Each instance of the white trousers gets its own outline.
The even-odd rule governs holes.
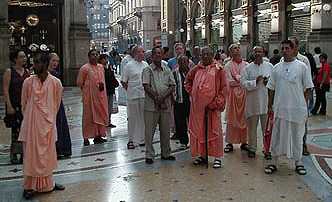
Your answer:
[[[144,142],[145,131],[144,116],[144,98],[137,98],[139,99],[128,100],[127,108],[128,126],[128,131],[129,141],[131,141],[137,144],[145,143]]]
[[[303,147],[303,138],[305,130],[305,122],[301,123],[297,123],[278,118],[275,118],[274,127],[273,126],[271,145],[271,153],[273,157],[281,156],[282,155],[286,155],[290,159],[294,160],[297,164],[301,164],[302,155]]]

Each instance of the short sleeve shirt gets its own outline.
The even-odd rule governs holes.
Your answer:
[[[139,62],[135,60],[132,60],[127,63],[122,75],[121,81],[126,82],[128,83],[127,96],[128,100],[131,100],[140,98],[144,98],[145,96],[144,88],[142,82],[142,72],[145,67],[149,67],[147,63],[143,61]]]
[[[155,91],[160,95],[164,95],[169,88],[169,87],[177,85],[176,84],[173,75],[171,71],[168,66],[164,63],[161,63],[162,70],[156,68],[156,66],[152,63],[149,67],[145,67],[142,74],[142,78],[143,84],[147,84],[151,85],[153,91]],[[146,95],[145,100],[145,110],[148,111],[157,111],[156,106],[155,108],[154,100],[148,95]],[[171,108],[171,96],[170,96],[165,100],[166,106],[167,104],[167,109],[162,111],[169,112],[170,112]]]

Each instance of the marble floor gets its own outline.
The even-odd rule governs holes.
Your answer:
[[[77,88],[66,88],[64,95],[64,102],[70,126],[73,150],[73,156],[68,159],[59,160],[57,169],[54,173],[56,181],[66,186],[66,190],[45,194],[41,194],[34,197],[33,201],[62,201],[66,202],[87,201],[170,201],[174,202],[191,201],[242,201],[246,202],[285,201],[332,201],[332,106],[327,116],[320,116],[310,117],[308,143],[311,155],[303,159],[309,173],[305,176],[298,176],[291,167],[286,160],[281,160],[279,171],[272,175],[266,175],[263,171],[264,162],[261,153],[254,159],[250,159],[237,146],[233,154],[226,154],[223,160],[223,168],[217,169],[202,167],[197,167],[192,164],[189,150],[180,150],[180,145],[176,140],[171,142],[172,152],[177,158],[175,162],[161,161],[159,153],[154,164],[146,165],[144,161],[145,147],[137,147],[133,150],[127,150],[126,145],[128,140],[127,133],[126,106],[119,106],[119,113],[112,116],[112,122],[118,127],[108,130],[108,142],[101,145],[91,145],[87,147],[83,147],[81,124],[82,105],[80,101],[80,93]],[[10,131],[4,127],[3,121],[0,121],[0,201],[24,201],[22,194],[22,165],[9,165],[9,157]],[[157,152],[160,153],[158,133],[154,141],[154,146]],[[121,104],[126,104],[121,89],[118,95]],[[332,94],[328,94],[329,100],[328,107],[332,105]],[[3,118],[3,105],[0,105],[0,118]]]

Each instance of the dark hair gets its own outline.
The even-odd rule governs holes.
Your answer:
[[[217,52],[214,57],[215,60],[220,60],[221,59],[221,55],[220,52]]]
[[[99,54],[98,61],[99,62],[103,59],[107,60],[108,59],[108,55],[106,54],[101,54],[100,56]]]
[[[164,47],[162,48],[164,53],[168,52],[169,51],[169,47]]]
[[[281,43],[281,45],[286,44],[290,45],[291,48],[294,49],[295,45],[291,40],[287,39],[285,41],[284,39]]]
[[[152,55],[154,55],[155,54],[157,49],[163,50],[162,49],[160,46],[155,46],[154,48],[153,46],[151,53],[152,51]]]
[[[294,45],[299,46],[299,41],[297,37],[293,36],[289,37],[290,42],[291,41],[294,41],[295,44]],[[294,47],[295,47],[296,46],[294,46]]]
[[[46,69],[48,68],[50,60],[50,57],[48,53],[43,52],[39,52],[35,54],[33,58],[33,63],[36,64],[43,64]]]
[[[316,47],[315,46],[314,51],[316,54],[320,54],[321,52],[321,48],[320,47]]]
[[[92,52],[97,52],[97,50],[95,49],[91,49],[90,51],[89,49],[88,56],[89,57],[90,57]]]
[[[10,53],[10,60],[13,62],[15,62],[16,58],[17,59],[19,52],[23,52],[26,53],[21,49],[18,49],[14,50],[14,51]]]
[[[274,49],[273,52],[273,54],[279,54],[279,50],[278,49]]]
[[[326,61],[328,57],[326,53],[322,53],[322,55],[321,53],[319,57],[321,58],[321,57],[325,59]]]

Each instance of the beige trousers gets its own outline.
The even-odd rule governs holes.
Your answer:
[[[257,131],[258,121],[260,120],[261,127],[262,131],[262,135],[264,135],[265,128],[267,119],[267,114],[263,114],[261,115],[255,115],[247,118],[248,134],[248,140],[249,150],[255,152],[256,152],[257,148]]]
[[[159,125],[160,137],[161,157],[166,157],[170,156],[171,151],[170,146],[170,112],[159,112],[145,111],[144,113],[145,127],[145,134],[146,154],[146,158],[150,158],[153,159],[155,155],[155,151],[153,145],[153,139],[157,125],[158,123]]]

